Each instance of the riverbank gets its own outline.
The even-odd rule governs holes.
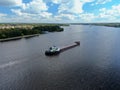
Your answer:
[[[1,28],[0,31],[0,39],[5,39],[6,41],[7,38],[11,38],[9,39],[16,37],[18,37],[14,39],[19,39],[19,37],[27,35],[28,35],[43,34],[47,32],[60,32],[64,30],[61,26],[57,25],[39,25],[31,26],[33,25],[30,26],[29,24],[29,28],[27,25],[27,27],[23,26],[25,27],[21,26],[14,27],[8,26],[10,27],[4,26],[7,28]],[[13,38],[12,40],[14,40]]]
[[[41,34],[35,34],[33,35],[27,35],[15,37],[3,39],[0,39],[0,42],[11,41],[12,40],[16,40],[24,38],[28,38],[38,36]]]

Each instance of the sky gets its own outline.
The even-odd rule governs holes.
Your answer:
[[[87,23],[104,22],[120,22],[120,0],[0,0],[0,23]]]

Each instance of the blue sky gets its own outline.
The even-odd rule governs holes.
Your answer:
[[[5,23],[11,22],[35,23],[77,23],[102,22],[119,22],[120,20],[120,0],[1,0],[0,3],[0,22],[7,22]]]

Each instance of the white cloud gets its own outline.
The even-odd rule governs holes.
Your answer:
[[[0,0],[0,6],[20,6],[22,4],[22,0]]]
[[[66,0],[62,2],[59,7],[59,11],[57,12],[61,13],[65,13],[63,12],[70,13],[79,14],[83,12],[83,5],[88,2],[93,2],[93,0]],[[58,0],[56,0],[56,1],[57,1]]]
[[[50,21],[48,20],[53,20],[52,15],[51,13],[45,12],[37,13],[39,14],[29,13],[23,12],[20,10],[19,9],[17,10],[12,9],[12,13],[13,12],[17,15],[11,16],[11,18],[10,19],[15,22],[43,22],[41,21],[46,22]],[[42,21],[45,20],[47,21]],[[9,19],[8,18],[8,20],[9,20]]]
[[[25,4],[24,2],[21,6],[21,9],[11,9],[12,12],[19,16],[25,16],[29,15],[27,16],[36,15],[34,16],[38,15],[39,18],[41,15],[42,18],[46,18],[44,17],[49,18],[51,15],[52,17],[52,14],[48,12],[47,13],[48,8],[45,2],[42,1],[44,0],[34,0],[30,2]],[[31,16],[31,18],[32,18],[32,17]],[[36,16],[36,18],[37,18],[37,17]]]
[[[0,13],[0,17],[5,17],[6,15],[7,14]]]
[[[31,1],[31,2],[26,4],[22,4],[22,10],[26,12],[33,13],[40,13],[42,11],[47,11],[48,9],[48,8],[45,2],[42,1],[44,0],[35,0]]]
[[[74,20],[75,19],[75,15],[69,14],[62,14],[55,16],[55,19],[58,20]]]
[[[13,9],[11,10],[14,14],[15,12],[15,14],[14,18],[19,19],[21,21],[31,21],[29,22],[35,21],[39,21],[37,20],[41,21],[43,19],[47,19],[48,21],[51,17],[52,19],[52,14],[47,12],[42,12],[37,14],[31,13],[23,12],[19,9],[15,10],[17,9]]]
[[[24,3],[20,6],[22,7],[18,9],[11,9],[11,11],[16,15],[12,16],[11,15],[11,19],[17,18],[16,19],[12,21],[21,22],[23,21],[24,22],[36,22],[34,21],[38,22],[36,21],[41,22],[42,20],[46,20],[46,21],[51,19],[52,17],[52,13],[47,12],[48,8],[48,7],[44,1],[42,0],[32,0],[32,1],[28,3]]]
[[[103,8],[99,10],[100,12],[99,16],[100,18],[104,18],[110,20],[114,20],[118,18],[119,16],[120,18],[120,11],[119,7],[120,9],[120,4],[118,5],[115,6],[115,5],[111,7],[113,8],[109,9]]]
[[[60,0],[51,0],[53,3],[58,4],[64,1]]]
[[[86,22],[92,22],[93,21],[98,17],[96,16],[92,13],[84,13],[78,16],[82,19],[80,20],[82,20]]]
[[[95,1],[92,5],[91,3],[92,6],[100,4],[105,4],[112,1],[113,0],[93,0]]]
[[[51,19],[50,18],[52,17],[52,13],[47,12],[43,12],[38,15],[41,16],[41,18]]]
[[[111,0],[99,0],[95,3],[98,4],[103,4],[113,1]]]
[[[21,10],[19,9],[11,9],[12,12],[19,16],[23,15],[22,14]]]
[[[82,9],[83,3],[78,0],[72,1],[74,0],[71,0],[66,3],[62,3],[59,8],[59,13],[65,13],[63,12],[70,13],[76,13],[74,14],[82,13],[84,11]]]
[[[103,8],[102,7],[99,11],[99,14],[91,13],[84,13],[84,12],[80,14],[77,14],[74,20],[78,20],[76,21],[80,20],[78,21],[82,20],[82,22],[119,22],[120,20],[120,4],[116,5],[114,5],[110,8],[109,9]]]
[[[112,6],[111,9],[109,9],[103,8],[99,10],[99,14],[91,13],[84,12],[83,8],[84,4],[89,2],[93,2],[97,5],[98,4],[104,4],[111,1],[111,0],[78,0],[33,0],[28,3],[22,3],[22,0],[2,0],[4,1],[0,1],[0,5],[2,4],[8,6],[19,6],[19,10],[17,7],[17,9],[13,7],[11,10],[14,14],[15,15],[10,15],[2,14],[1,12],[0,17],[0,21],[13,22],[94,22],[95,20],[108,21],[117,20],[118,16],[120,19],[120,5]],[[54,4],[58,4],[58,12],[54,15],[50,12],[48,12],[49,6],[47,6],[47,3],[50,2]]]
[[[5,20],[7,16],[7,14],[1,13],[0,14],[0,22],[5,22],[7,20]]]

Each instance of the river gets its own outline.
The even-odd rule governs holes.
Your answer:
[[[65,26],[63,32],[59,32],[44,34],[41,35],[36,37],[11,41],[5,42],[0,42],[0,90],[114,90],[120,90],[120,28],[108,27],[103,26],[81,25],[71,25],[69,26]],[[65,51],[56,56],[49,57],[44,54],[45,50],[54,45],[61,47],[72,44],[76,41],[80,41],[81,42],[80,46],[75,47],[71,49]]]

